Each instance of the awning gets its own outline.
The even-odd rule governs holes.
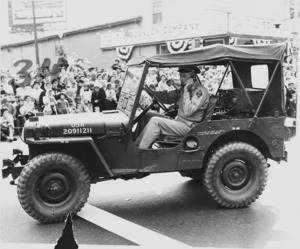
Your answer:
[[[224,61],[224,63],[229,60],[236,61],[279,61],[283,60],[283,56],[285,51],[286,45],[283,43],[275,43],[277,44],[265,45],[250,45],[234,46],[219,44],[217,44],[188,51],[170,54],[165,54],[157,55],[149,57],[141,57],[133,58],[129,61],[127,65],[140,65],[146,63],[150,66],[161,67],[176,67],[184,65],[197,65],[213,63],[220,62]]]

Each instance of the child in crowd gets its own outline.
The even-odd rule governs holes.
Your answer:
[[[0,120],[1,128],[1,141],[6,141],[10,142],[15,141],[18,139],[14,138],[14,127],[13,116],[9,113],[7,108],[2,108],[1,111],[1,116]]]
[[[53,93],[52,89],[46,91],[46,95],[43,98],[44,107],[43,111],[44,115],[52,115],[57,114],[56,105],[57,102],[53,94]]]
[[[112,89],[110,82],[108,85],[107,83],[107,88],[105,94],[106,92],[106,110],[111,110],[115,109],[117,104],[116,93],[114,89]]]
[[[61,92],[58,100],[57,101],[56,105],[57,109],[57,113],[60,114],[65,114],[69,113],[69,102],[67,101],[65,93]]]

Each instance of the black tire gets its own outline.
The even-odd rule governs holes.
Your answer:
[[[29,161],[20,174],[18,184],[18,196],[20,204],[27,213],[35,219],[43,223],[55,223],[64,221],[69,213],[75,214],[81,210],[88,198],[90,190],[90,178],[85,168],[79,160],[72,156],[67,154],[54,152],[38,155]]]
[[[222,146],[214,152],[209,160],[204,172],[204,177],[203,182],[205,187],[213,199],[225,208],[240,208],[248,206],[256,200],[262,193],[267,183],[268,171],[268,166],[265,158],[258,149],[249,144],[242,142],[234,142]]]

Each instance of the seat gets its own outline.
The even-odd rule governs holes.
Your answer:
[[[211,121],[214,110],[217,103],[217,97],[215,95],[211,95],[209,99],[208,105],[206,109],[203,117],[201,122],[206,121]]]

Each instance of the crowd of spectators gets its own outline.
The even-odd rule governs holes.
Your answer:
[[[93,67],[88,63],[81,59],[74,57],[64,57],[64,61],[60,66],[58,75],[54,77],[49,68],[40,68],[35,72],[31,72],[30,83],[24,87],[19,86],[24,79],[15,77],[8,71],[1,70],[1,81],[0,85],[1,97],[1,141],[14,141],[14,135],[19,134],[26,120],[38,113],[42,113],[45,115],[59,115],[71,113],[94,112],[98,112],[115,109],[123,83],[126,69],[126,65],[120,65],[120,61],[117,58],[110,68],[100,68]],[[173,89],[180,80],[177,68],[150,68],[146,78],[146,83],[152,90],[163,91],[169,91]],[[198,75],[201,82],[208,90],[210,94],[215,94],[218,88],[225,71],[225,66],[202,66]],[[288,116],[296,117],[296,84],[292,81],[296,78],[286,67],[285,75],[287,103],[286,107]],[[143,90],[140,101],[141,108],[144,108],[151,103],[152,98]],[[221,88],[232,88],[232,80],[230,69],[226,74]]]
[[[30,78],[27,85],[23,87],[22,82],[29,79],[12,75],[9,71],[5,71],[1,70],[1,81],[0,85],[1,103],[1,141],[15,141],[14,135],[20,134],[25,121],[31,117],[41,113],[44,115],[61,115],[71,113],[94,112],[100,112],[104,110],[111,110],[116,108],[119,95],[123,82],[125,74],[125,68],[121,66],[120,62],[117,58],[110,68],[98,68],[90,66],[90,63],[86,62],[82,59],[66,57],[64,63],[60,64],[59,72],[55,77],[48,67],[40,68],[35,72],[30,72]]]

